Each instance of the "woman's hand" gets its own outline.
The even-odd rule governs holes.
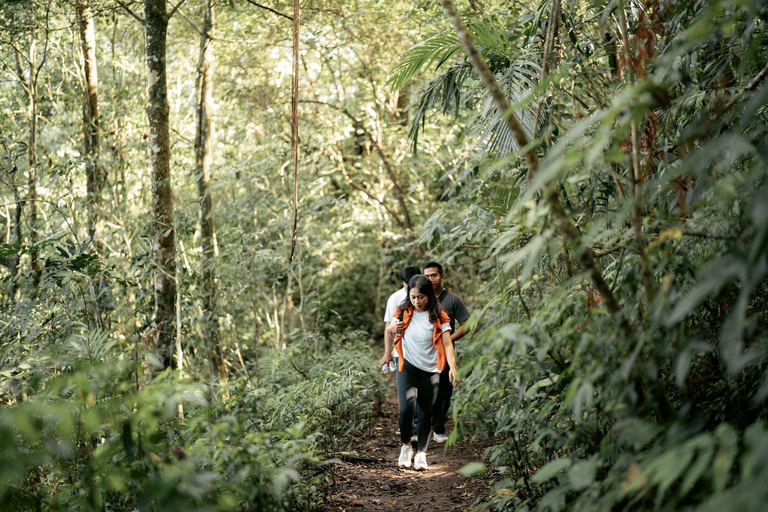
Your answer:
[[[453,386],[454,387],[456,387],[459,382],[459,377],[458,372],[455,368],[451,367],[449,370],[449,379]]]
[[[442,333],[442,341],[446,356],[446,363],[449,367],[449,379],[453,386],[456,387],[459,381],[455,351],[449,332],[446,331]]]
[[[394,319],[387,327],[388,332],[394,337],[396,337],[402,332],[403,328],[403,322],[398,319]]]
[[[379,364],[381,366],[388,363],[393,360],[393,356],[391,352],[386,352],[382,358],[380,359]]]

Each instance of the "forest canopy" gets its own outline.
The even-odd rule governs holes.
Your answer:
[[[0,505],[1,509],[178,510],[322,509],[334,457],[371,426],[389,389],[378,373],[386,298],[400,286],[399,269],[433,260],[445,265],[447,287],[462,296],[472,314],[460,351],[461,386],[454,395],[452,443],[475,437],[491,440],[482,462],[495,486],[477,505],[489,509],[552,510],[763,510],[768,497],[767,362],[768,245],[766,5],[755,0],[518,1],[244,0],[3,0],[0,5]]]

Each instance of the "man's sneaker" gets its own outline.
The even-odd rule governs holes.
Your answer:
[[[408,444],[409,445],[402,445],[400,455],[398,461],[398,466],[407,468],[411,466],[411,460],[413,456],[413,451],[412,447]]]
[[[413,434],[411,437],[410,441],[413,442],[418,442],[418,436],[417,434]]]
[[[416,454],[414,461],[414,470],[428,470],[428,465],[426,459],[426,453],[421,451]]]
[[[444,443],[448,440],[448,436],[446,434],[442,434],[434,433],[433,436],[434,441],[439,444],[443,444]]]

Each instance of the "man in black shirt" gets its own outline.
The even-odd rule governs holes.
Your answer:
[[[456,348],[455,342],[465,335],[464,325],[470,316],[462,300],[455,294],[443,288],[442,283],[444,276],[442,265],[431,260],[423,266],[423,274],[431,281],[436,295],[442,307],[449,315],[451,327],[451,339]],[[448,375],[449,368],[447,364],[441,375],[439,393],[433,411],[432,425],[434,433],[433,439],[438,443],[444,443],[447,439],[445,424],[450,408],[450,404],[453,388]]]

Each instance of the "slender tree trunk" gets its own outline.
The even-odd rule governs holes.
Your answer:
[[[169,108],[167,93],[166,58],[166,44],[168,20],[165,0],[145,0],[145,24],[147,44],[148,86],[149,102],[147,108],[150,138],[150,155],[152,179],[153,226],[155,307],[155,320],[157,332],[156,343],[170,362],[175,344],[175,312],[177,288],[176,283],[176,274],[175,233],[173,215],[173,203],[170,177]]]
[[[218,323],[216,284],[216,245],[212,201],[209,188],[211,157],[212,119],[211,121],[213,86],[213,44],[214,14],[212,0],[205,0],[205,16],[202,28],[200,52],[197,74],[197,98],[196,102],[197,122],[195,141],[196,165],[196,175],[199,203],[199,214],[203,263],[202,280],[204,321],[203,322],[203,333],[211,363],[220,379],[226,378],[226,369],[223,363],[223,353]]]
[[[630,196],[633,202],[634,217],[633,222],[636,242],[640,260],[641,272],[641,280],[645,289],[648,302],[652,302],[655,296],[647,254],[647,248],[643,232],[643,216],[640,202],[641,186],[644,179],[641,168],[640,141],[640,130],[636,121],[632,119],[631,124],[632,158],[632,170],[630,174],[631,181]],[[629,43],[628,26],[625,11],[625,3],[621,0],[617,6],[619,15],[619,27],[622,39],[625,58],[625,76],[629,86],[633,85],[637,74],[634,65],[640,66],[644,74],[644,62],[638,65],[631,55]],[[646,158],[651,159],[650,151]],[[640,39],[636,38],[636,44]]]
[[[30,30],[29,41],[29,48],[26,65],[29,73],[23,73],[20,53],[16,53],[19,76],[27,75],[28,77],[23,84],[28,100],[27,110],[28,126],[27,149],[28,178],[27,182],[28,188],[26,199],[29,210],[29,243],[33,248],[31,252],[31,263],[33,279],[33,287],[36,293],[40,280],[41,265],[39,259],[39,252],[35,247],[39,240],[39,235],[37,221],[37,158],[36,154],[37,140],[37,58],[36,37],[33,25]],[[30,18],[32,14],[30,5]]]
[[[22,244],[22,224],[23,202],[20,197],[17,180],[18,170],[14,163],[11,167],[11,177],[10,181],[15,205],[12,224],[12,230],[13,236],[10,242],[18,246]],[[10,275],[9,292],[9,298],[12,305],[17,302],[19,293],[18,278],[20,252],[17,252],[9,257],[9,271]]]
[[[97,228],[100,217],[101,194],[103,189],[104,179],[102,167],[99,161],[100,150],[99,135],[98,80],[96,54],[95,31],[93,19],[88,0],[76,0],[75,7],[78,23],[83,56],[83,73],[85,81],[84,88],[83,120],[85,155],[86,161],[87,195],[86,201],[87,209],[87,224],[89,236],[94,239],[97,232]]]
[[[409,122],[409,113],[407,109],[410,93],[410,84],[408,82],[396,92],[396,99],[392,114],[394,119],[402,126],[408,126]]]
[[[37,132],[37,96],[36,91],[30,93],[29,98],[30,103],[28,112],[29,118],[28,155],[28,190],[27,199],[29,206],[29,219],[30,229],[29,240],[30,244],[33,248],[31,252],[31,262],[33,273],[33,286],[36,291],[40,282],[41,265],[39,258],[39,250],[35,247],[39,240],[39,236],[37,216],[37,161],[36,154]]]
[[[11,191],[15,207],[11,213],[10,203],[4,206],[7,221],[5,234],[3,238],[6,244],[20,245],[20,239],[15,238],[20,231],[21,209],[22,207],[18,192],[17,179],[18,170],[15,164],[15,159],[11,147],[4,142],[3,147],[4,152],[7,157],[7,164],[8,180],[7,184]],[[9,279],[7,291],[10,304],[13,305],[16,303],[17,286],[16,279],[18,271],[18,267],[19,251],[14,254],[10,254],[2,263],[9,269]],[[2,127],[0,127],[0,138],[3,138]]]

